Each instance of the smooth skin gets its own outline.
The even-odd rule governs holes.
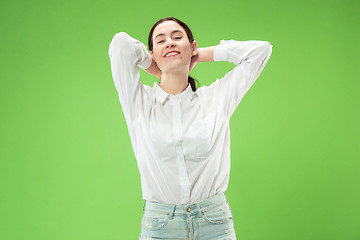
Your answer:
[[[177,23],[173,21],[167,21],[160,24],[154,29],[153,36],[153,51],[149,51],[152,57],[152,63],[149,68],[145,69],[145,71],[161,80],[160,86],[168,93],[175,95],[179,94],[185,90],[188,85],[188,80],[189,72],[192,71],[196,64],[200,62],[206,62],[213,61],[213,57],[215,46],[201,48],[197,48],[197,42],[190,43],[187,37],[185,30]],[[169,57],[165,57],[165,54],[174,50],[180,52],[180,54]]]

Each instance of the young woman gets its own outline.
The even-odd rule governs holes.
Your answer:
[[[211,47],[199,48],[188,26],[176,18],[168,17],[156,22],[149,33],[148,42],[149,52],[143,43],[123,32],[116,33],[109,46],[109,54],[113,79],[124,114],[141,178],[142,193],[144,201],[140,239],[236,239],[231,209],[224,193],[228,186],[230,167],[230,140],[229,119],[246,93],[263,70],[272,52],[272,45],[266,41],[247,41],[221,40],[219,44]],[[196,89],[195,80],[188,75],[198,62],[207,62],[210,61],[226,61],[234,63],[234,68],[223,77],[206,86]],[[140,72],[138,67],[161,80],[151,87],[140,82]]]

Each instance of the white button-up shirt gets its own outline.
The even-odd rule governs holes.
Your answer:
[[[230,138],[229,119],[244,96],[263,70],[272,52],[272,45],[267,41],[247,41],[221,40],[214,50],[214,61],[227,61],[235,64],[234,68],[222,77],[208,86],[202,86],[193,92],[190,85],[182,92],[176,95],[169,94],[162,89],[156,81],[152,87],[141,83],[140,78],[140,68],[147,69],[151,64],[152,58],[145,45],[124,32],[118,32],[112,39],[108,51],[113,79],[123,111],[141,178],[142,195],[144,200],[172,204],[189,204],[205,200],[227,189],[230,170]]]

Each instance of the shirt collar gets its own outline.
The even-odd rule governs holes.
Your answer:
[[[179,94],[175,95],[167,93],[164,89],[162,89],[158,82],[154,82],[153,88],[155,89],[156,98],[160,101],[161,104],[163,104],[167,97],[173,98],[175,96],[180,98],[181,102],[183,102],[190,101],[192,98],[195,93],[196,95],[196,92],[193,92],[193,91],[189,82],[188,85],[186,89],[182,92]]]

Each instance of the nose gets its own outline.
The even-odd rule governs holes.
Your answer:
[[[175,41],[174,43],[173,39],[170,38],[167,42],[166,47],[169,48],[176,46],[175,45]]]

